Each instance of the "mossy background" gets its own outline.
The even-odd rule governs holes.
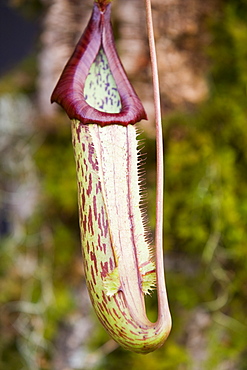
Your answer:
[[[100,325],[93,312],[85,290],[78,224],[76,178],[69,124],[66,116],[60,111],[51,118],[38,111],[35,102],[37,90],[36,83],[39,74],[36,50],[18,65],[0,77],[0,152],[1,156],[0,177],[1,242],[0,247],[0,368],[9,370],[78,369],[113,370],[118,369],[195,370],[247,370],[247,321],[246,317],[247,297],[247,105],[247,2],[243,0],[218,1],[217,11],[205,19],[205,30],[212,40],[202,52],[208,61],[205,72],[209,93],[201,103],[168,110],[163,118],[165,153],[165,170],[164,247],[166,267],[166,278],[170,307],[173,319],[173,329],[165,345],[154,353],[144,356],[127,352],[116,346]],[[152,232],[155,224],[155,140],[145,129],[141,135],[145,140],[147,187],[149,199],[148,211]],[[34,18],[46,9],[41,3],[20,1],[11,3],[18,11]],[[155,316],[156,309],[155,300],[148,299],[149,315]]]

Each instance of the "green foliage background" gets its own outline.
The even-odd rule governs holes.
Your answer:
[[[229,0],[221,3],[220,11],[207,19],[207,26],[211,33],[212,41],[206,52],[210,60],[210,67],[207,74],[210,93],[206,101],[196,107],[173,112],[163,118],[166,173],[164,235],[165,237],[166,279],[173,324],[172,333],[163,348],[146,356],[133,354],[118,348],[103,353],[94,365],[94,370],[135,369],[171,369],[234,369],[247,370],[247,321],[246,317],[247,295],[247,133],[246,125],[247,111],[247,2],[243,0]],[[31,156],[35,171],[42,185],[37,208],[20,233],[12,232],[0,242],[0,289],[1,309],[0,368],[9,370],[24,369],[53,369],[53,359],[59,329],[77,315],[81,308],[80,293],[84,284],[79,242],[75,169],[69,129],[64,116],[55,119],[63,124],[53,126],[52,130],[44,132],[39,128],[32,135],[32,139],[19,136],[13,145],[19,142],[34,146]],[[34,91],[36,56],[30,58],[10,74],[1,78],[1,97],[9,94],[14,97],[21,93],[30,96]],[[149,199],[149,210],[151,228],[155,225],[154,140],[145,137],[148,156],[146,168]],[[94,330],[85,344],[88,353],[95,354],[110,339],[98,323],[93,313],[88,313],[94,324]],[[150,315],[155,315],[155,303],[148,300]],[[24,83],[19,81],[17,76],[20,71],[29,78]],[[15,180],[0,166],[1,176]],[[194,352],[193,348],[201,349],[203,355]],[[26,176],[24,167],[18,177]],[[24,268],[29,260],[30,271]],[[67,369],[75,369],[79,367],[63,367]]]

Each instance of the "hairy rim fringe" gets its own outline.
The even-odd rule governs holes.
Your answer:
[[[136,128],[137,147],[138,155],[138,182],[140,198],[139,206],[140,208],[142,221],[144,229],[144,239],[148,246],[149,251],[150,255],[150,258],[153,262],[155,259],[155,253],[154,248],[153,235],[151,230],[150,223],[148,215],[148,193],[146,183],[147,183],[146,174],[146,170],[144,166],[146,165],[147,154],[142,152],[144,148],[145,139],[138,139],[138,136],[142,134],[142,131],[138,128]]]

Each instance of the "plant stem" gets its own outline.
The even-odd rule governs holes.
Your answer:
[[[159,305],[158,309],[159,311],[159,319],[162,320],[164,307],[166,308],[165,316],[169,311],[166,292],[165,281],[163,277],[164,273],[163,250],[163,200],[164,178],[163,144],[160,98],[160,94],[158,72],[156,52],[153,27],[151,3],[151,0],[145,0],[146,6],[146,13],[148,37],[150,52],[153,87],[156,133],[156,159],[157,163],[156,176],[156,219],[155,240],[156,252],[155,250],[156,260],[157,282],[157,289]]]

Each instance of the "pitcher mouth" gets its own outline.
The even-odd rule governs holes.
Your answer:
[[[96,123],[102,126],[113,124],[120,124],[125,126],[136,123],[143,119],[147,119],[147,115],[141,102],[128,79],[116,50],[110,18],[111,10],[111,4],[101,0],[99,3],[94,3],[93,13],[86,29],[78,43],[72,56],[65,67],[51,97],[51,102],[56,102],[62,106],[68,115],[70,119],[76,119],[85,124]],[[91,67],[102,49],[108,62],[110,71],[115,82],[120,99],[121,108],[119,112],[103,112],[88,104],[85,94],[85,83]]]

